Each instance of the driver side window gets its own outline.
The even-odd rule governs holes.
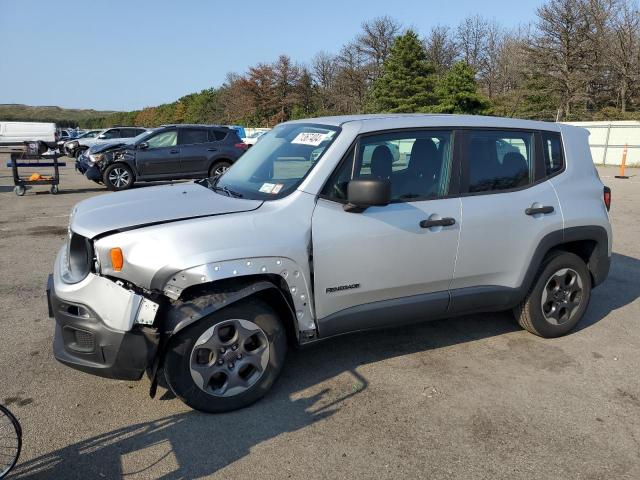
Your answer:
[[[389,180],[391,184],[392,202],[404,202],[439,198],[447,195],[450,172],[451,158],[452,132],[443,130],[419,130],[369,135],[361,138],[357,147],[349,151],[324,188],[322,194],[325,198],[346,203],[348,182],[352,179],[368,179],[372,178]]]
[[[176,146],[177,142],[177,130],[169,130],[161,132],[147,140],[148,148],[150,149],[159,148],[163,148]]]

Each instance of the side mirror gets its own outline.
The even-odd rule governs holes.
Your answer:
[[[101,139],[105,139],[106,137],[106,135],[105,134],[101,134],[96,138]]]
[[[147,142],[143,142],[139,144],[137,148],[141,150],[147,149],[149,146]]]
[[[374,206],[384,206],[390,203],[391,199],[391,183],[389,180],[373,179],[358,179],[349,181],[347,188],[347,199],[348,203],[343,207],[345,211],[353,213],[360,213],[364,211],[369,207]]]

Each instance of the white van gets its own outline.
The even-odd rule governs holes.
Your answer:
[[[56,127],[55,123],[23,122],[0,122],[0,145],[13,145],[20,144],[25,141],[42,141],[52,148],[56,148]]]

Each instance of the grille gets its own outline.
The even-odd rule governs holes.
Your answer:
[[[70,347],[77,351],[86,352],[92,352],[94,349],[94,337],[91,333],[81,330],[74,330],[74,337],[75,341]]]

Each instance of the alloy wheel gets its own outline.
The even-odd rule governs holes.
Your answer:
[[[117,167],[110,171],[108,177],[110,183],[117,188],[121,188],[126,186],[130,183],[131,179],[131,175],[128,170],[123,168]]]
[[[547,321],[553,324],[559,325],[567,322],[573,318],[577,312],[583,297],[583,285],[582,280],[578,273],[574,270],[569,268],[564,268],[555,272],[548,280],[542,293],[541,301],[542,311]]]
[[[210,395],[225,397],[239,395],[255,384],[263,376],[269,361],[269,344],[265,332],[256,324],[250,321],[241,319],[231,319],[219,323],[206,330],[197,340],[192,350],[190,360],[190,368],[192,379],[199,388]]]

